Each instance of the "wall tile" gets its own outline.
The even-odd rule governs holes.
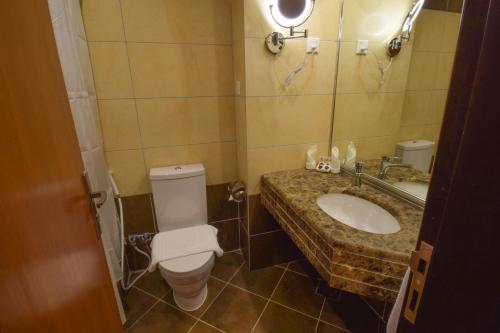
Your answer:
[[[120,0],[81,0],[82,12],[84,18],[86,34],[89,41],[124,41],[124,36]]]
[[[410,90],[417,90],[432,89],[436,78],[436,73],[438,69],[440,59],[439,58],[439,53],[431,52],[414,52],[412,58],[408,80],[407,89]]]
[[[461,17],[461,13],[446,13],[444,18],[445,22],[444,25],[443,42],[441,46],[441,52],[455,52],[456,50],[459,33],[460,29]]]
[[[292,144],[302,144],[310,142],[316,142],[325,141],[328,137],[330,128],[331,106],[333,96],[329,95],[308,95],[303,96],[271,97],[247,97],[246,111],[247,117],[248,148],[263,147]]]
[[[134,100],[130,99],[126,99],[124,100],[102,100],[98,101],[102,129],[103,131],[104,147],[106,151],[115,150],[137,149],[141,147],[141,141]]]
[[[369,40],[371,42],[387,42],[394,37],[397,32],[400,31],[401,25],[409,10],[413,1],[409,0],[354,0],[350,1],[346,1],[344,5],[344,11],[342,37],[342,41],[355,41],[359,39]]]
[[[280,230],[280,227],[266,209],[261,203],[260,198],[260,194],[255,195],[250,195],[248,198],[248,215],[249,231],[251,235],[254,235],[267,232],[272,231]]]
[[[207,186],[207,206],[208,222],[212,222],[224,220],[233,219],[238,217],[238,204],[233,201],[229,201],[228,187],[228,183],[221,183],[223,184],[211,185]]]
[[[264,47],[264,38],[248,38],[245,43],[246,85],[246,96],[255,96],[293,95],[312,94],[331,94],[333,90],[337,42],[322,41],[320,47],[319,54],[309,55],[305,52],[305,39],[300,39],[287,41],[286,45],[283,51],[280,55],[273,55]],[[307,61],[307,65],[293,80],[289,86],[285,86],[283,83],[291,71],[305,61]]]
[[[189,45],[144,43],[129,43],[128,46],[136,97],[140,98],[159,97],[182,97],[205,96],[233,96],[232,47],[228,46]]]
[[[152,148],[148,148],[144,150],[147,169],[158,167],[178,164],[203,163],[206,169],[206,179],[208,185],[215,184],[226,183],[236,179],[236,145],[233,141],[226,143],[216,143],[195,145],[166,147]]]
[[[151,194],[142,194],[140,195],[136,195],[124,197],[122,198],[123,206],[124,220],[125,234],[127,235],[136,233],[153,232],[155,231],[154,209],[152,203],[152,198]]]
[[[232,220],[228,220],[209,223],[213,226],[219,230],[217,236],[219,244],[224,251],[232,251],[240,248],[239,243],[239,226],[238,219],[234,219]]]
[[[437,71],[434,84],[434,89],[448,89],[450,82],[451,77],[453,68],[455,53],[439,53],[439,59]]]
[[[242,181],[246,184],[248,185],[248,167],[247,152],[247,148],[248,147],[237,144],[237,175],[237,179]]]
[[[246,103],[246,99],[242,97],[238,96],[235,99],[235,122],[236,140],[238,144],[247,147],[247,136]]]
[[[125,43],[115,42],[90,42],[89,47],[98,99],[127,98],[134,97],[133,92],[126,47]]]
[[[150,0],[146,1],[138,0],[123,0],[123,14],[126,34],[129,41],[146,42],[186,43],[219,44],[231,44],[232,40],[231,19],[231,0]]]
[[[366,55],[356,55],[356,43],[352,42],[341,42],[339,65],[337,93],[344,93],[385,92],[401,92],[406,90],[408,71],[410,64],[412,52],[412,44],[405,44],[400,53],[397,57],[393,58],[391,64],[387,54],[387,43],[370,43],[369,47],[371,51]],[[388,68],[383,79],[379,67],[379,61],[383,61],[384,67]]]
[[[443,20],[447,14],[440,11],[423,9],[415,24],[414,33],[415,38],[414,41],[414,47],[415,51],[433,51],[435,52],[440,51],[444,36],[445,24],[443,24]]]
[[[429,123],[429,115],[431,95],[431,91],[408,91],[405,96],[405,98],[401,123],[402,126],[415,125],[423,125]]]
[[[207,143],[235,140],[234,117],[234,97],[209,97],[207,98],[192,98],[144,99],[137,100],[137,105],[144,147],[151,147]]]
[[[149,192],[149,187],[146,167],[144,163],[143,155],[141,150],[125,150],[123,151],[116,151],[106,152],[105,156],[109,166],[113,171],[118,186],[123,196],[142,194]]]
[[[250,236],[250,270],[253,270],[291,261],[302,257],[300,250],[295,245],[292,240],[288,237],[284,231],[280,230],[278,231]]]

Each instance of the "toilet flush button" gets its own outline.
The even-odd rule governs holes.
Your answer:
[[[182,170],[182,167],[180,166],[178,166],[173,169],[177,171],[178,171]]]

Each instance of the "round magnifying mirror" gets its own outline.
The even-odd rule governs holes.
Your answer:
[[[306,8],[307,1],[305,0],[278,0],[277,4],[279,10],[284,17],[288,19],[295,19],[301,16],[304,12]]]

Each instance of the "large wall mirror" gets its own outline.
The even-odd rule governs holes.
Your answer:
[[[421,199],[425,200],[440,133],[458,37],[461,17],[461,5],[456,1],[440,7],[433,5],[433,1],[427,0],[425,4],[413,0],[353,1],[344,1],[341,40],[340,38],[332,137],[332,144],[338,146],[343,157],[349,142],[356,144],[358,159],[365,161],[365,174]],[[412,25],[410,34],[403,27],[409,17]],[[388,44],[400,50],[388,52]]]

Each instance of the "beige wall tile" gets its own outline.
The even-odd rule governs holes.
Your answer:
[[[400,124],[403,103],[404,101],[404,93],[385,93],[381,94],[338,94],[336,100],[333,136],[335,140],[349,140],[365,138],[396,135]]]
[[[429,124],[441,125],[446,107],[448,92],[447,90],[443,91],[433,91],[431,95],[430,102],[430,119]]]
[[[106,159],[109,167],[113,172],[119,188],[122,193],[122,195],[127,196],[141,194],[149,192],[149,186],[146,169],[144,162],[142,150],[124,150],[122,151],[105,152]]]
[[[247,117],[248,148],[283,145],[300,144],[315,142],[327,141],[329,133],[332,102],[333,95],[314,95],[312,96],[263,97],[247,97],[246,113]]]
[[[430,122],[430,112],[431,91],[408,91],[405,96],[403,111],[401,121],[401,126],[418,125],[424,125]]]
[[[238,144],[237,147],[237,166],[238,172],[237,170],[238,180],[242,181],[246,184],[248,184],[248,171],[247,164],[248,166],[247,153],[247,148],[246,146],[242,146]]]
[[[157,97],[181,97],[204,96],[233,96],[232,48],[228,46],[213,46],[145,43],[129,43],[128,47],[136,96],[140,98]]]
[[[455,53],[459,34],[460,28],[461,18],[461,14],[457,13],[453,13],[447,12],[445,18],[443,40],[441,47],[441,52],[451,52]]]
[[[236,144],[232,141],[227,143],[216,143],[196,145],[150,148],[144,150],[147,169],[178,164],[202,163],[206,169],[207,184],[219,184],[235,180],[237,176]]]
[[[440,59],[439,53],[431,52],[414,52],[413,54],[409,72],[407,87],[408,90],[419,90],[432,89],[434,87]]]
[[[120,4],[120,0],[81,0],[82,14],[84,20],[86,35],[88,41],[124,41],[124,33],[122,21],[122,16]]]
[[[356,55],[356,43],[352,42],[341,42],[337,92],[342,93],[388,92],[401,92],[406,90],[408,72],[411,60],[412,48],[411,44],[405,44],[402,50],[398,56],[393,59],[391,64],[387,53],[387,43],[371,43],[369,47],[371,51],[366,55]],[[384,75],[383,81],[378,62],[383,61],[384,67],[388,68]]]
[[[411,140],[424,139],[424,131],[425,125],[418,125],[414,126],[401,126],[399,132],[398,137],[398,141],[406,141]]]
[[[143,42],[193,43],[208,44],[232,44],[231,15],[231,0],[122,0],[123,8],[125,29],[128,41]]]
[[[235,140],[234,113],[234,97],[203,97],[197,98],[139,99],[137,105],[140,125],[144,147],[152,147],[208,143]]]
[[[434,86],[435,89],[448,89],[449,87],[453,66],[455,53],[439,53],[439,59],[437,71]]]
[[[247,145],[247,132],[246,99],[243,97],[235,97],[235,118],[236,136],[236,140],[239,145],[246,147]]]
[[[103,133],[104,147],[105,151],[116,150],[136,149],[141,148],[141,141],[134,99],[125,99],[123,100],[99,100],[98,103],[102,129]]]
[[[232,36],[233,46],[237,42],[241,42],[245,39],[244,20],[244,0],[232,0]]]
[[[248,149],[247,155],[248,161],[248,194],[255,194],[260,192],[260,179],[263,174],[276,171],[301,168],[305,167],[306,157],[306,152],[312,144],[307,144],[305,145],[294,145],[262,148]],[[318,143],[318,157],[327,153],[328,147],[328,143]]]
[[[306,44],[304,39],[287,41],[286,47],[280,55],[274,55],[267,51],[264,45],[264,38],[247,38],[245,46],[246,76],[247,81],[246,88],[246,96],[264,96],[310,94],[331,94],[333,90],[333,86],[335,75],[336,43],[325,41],[321,42],[319,54],[307,55],[305,51]],[[285,86],[283,83],[291,71],[304,62],[307,58],[307,65],[293,80],[289,86]]]
[[[240,87],[240,91],[239,95],[235,90],[235,94],[241,96],[246,96],[246,83],[245,60],[245,40],[234,41],[233,48],[233,63],[234,79],[235,85],[238,80]]]
[[[117,42],[90,42],[89,47],[97,96],[100,99],[127,98],[134,98],[127,54],[127,49],[125,43]]]
[[[440,51],[443,40],[445,26],[444,21],[446,18],[446,12],[442,11],[423,9],[415,24],[414,35],[414,49],[417,51]]]
[[[344,8],[342,39],[344,41],[355,41],[359,39],[365,39],[374,42],[388,42],[400,31],[401,25],[409,10],[413,1],[411,0],[351,0],[345,1]]]
[[[327,1],[317,1],[313,12],[311,16],[299,29],[309,29],[309,36],[319,37],[323,40],[335,41],[337,39],[340,2],[339,0],[329,0]],[[279,26],[272,18],[270,14],[269,7],[270,1],[266,0],[244,0],[245,26],[245,36],[253,38],[262,38],[274,31],[278,31],[288,36],[290,31]]]

